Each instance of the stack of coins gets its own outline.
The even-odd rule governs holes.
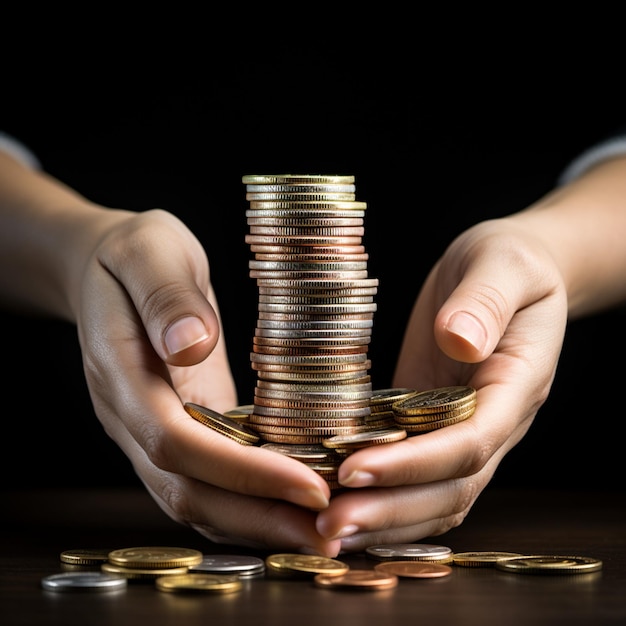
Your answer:
[[[354,175],[245,175],[242,180],[246,185],[249,208],[246,213],[249,230],[246,239],[255,258],[249,262],[250,277],[256,279],[259,294],[257,322],[250,362],[257,375],[253,407],[247,422],[267,442],[291,445],[316,445],[333,435],[354,433],[365,427],[370,411],[372,388],[369,372],[371,365],[367,352],[372,330],[378,280],[368,277],[367,265],[368,255],[362,242],[366,204],[355,200]]]
[[[454,424],[469,418],[475,411],[477,400],[477,393],[475,388],[468,386],[447,386],[414,393],[396,401],[392,405],[396,423],[410,434],[423,433]]]

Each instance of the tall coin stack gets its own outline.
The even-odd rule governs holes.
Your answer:
[[[378,280],[368,277],[367,265],[368,255],[362,242],[366,203],[355,201],[355,177],[345,175],[246,175],[241,179],[246,186],[249,207],[246,213],[249,231],[245,238],[255,258],[249,262],[250,277],[256,279],[258,290],[258,316],[250,362],[257,375],[253,408],[247,423],[267,442],[284,445],[320,445],[328,437],[356,433],[363,429],[369,416],[372,387],[369,371],[368,347],[371,337]]]

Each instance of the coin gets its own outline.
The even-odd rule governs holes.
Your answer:
[[[370,402],[372,409],[376,409],[376,412],[390,410],[393,404],[394,403],[404,399],[416,393],[415,389],[405,388],[382,388],[382,389],[373,390]]]
[[[245,184],[252,184],[256,185],[267,184],[316,184],[320,185],[337,184],[345,185],[354,183],[356,178],[352,175],[309,174],[283,174],[281,175],[244,175],[241,181]]]
[[[358,201],[299,201],[295,202],[285,201],[250,201],[249,204],[250,209],[268,209],[272,210],[279,209],[288,209],[293,210],[297,209],[310,210],[357,210],[364,211],[367,207],[367,203]]]
[[[114,576],[101,572],[65,572],[53,574],[45,577],[40,581],[43,589],[50,591],[113,591],[126,588],[127,584],[126,578],[118,576]]]
[[[344,434],[337,434],[322,441],[323,445],[334,450],[338,448],[355,450],[355,449],[399,441],[404,439],[408,436],[406,430],[395,427],[390,428],[374,429],[370,429],[360,432]]]
[[[469,386],[447,386],[423,391],[419,391],[393,404],[393,410],[400,415],[407,416],[416,416],[426,413],[441,412],[444,410],[450,410],[458,408],[462,406],[469,406],[476,400],[476,389]]]
[[[455,553],[453,556],[453,561],[454,565],[469,567],[489,567],[494,566],[496,562],[502,559],[507,559],[524,556],[518,553],[495,551],[475,551],[473,552],[467,552]]]
[[[350,192],[321,192],[317,193],[313,192],[251,192],[246,193],[246,199],[251,201],[254,200],[294,201],[355,201],[355,194]]]
[[[601,560],[594,558],[582,556],[536,555],[529,555],[500,560],[496,560],[495,567],[499,570],[523,574],[535,574],[558,575],[580,574],[599,571],[603,565]]]
[[[207,592],[230,593],[238,591],[243,587],[241,579],[235,575],[227,575],[196,573],[187,573],[189,574],[171,575],[162,576],[155,579],[155,585],[158,590],[168,592]]]
[[[314,574],[323,573],[333,575],[345,574],[349,570],[349,566],[345,563],[339,560],[321,556],[292,553],[279,553],[268,556],[265,561],[269,570],[275,573],[288,574]]]
[[[196,572],[218,574],[235,574],[239,576],[255,576],[265,571],[265,561],[259,557],[244,555],[216,554],[204,555],[202,562],[189,568],[190,573]]]
[[[60,557],[62,563],[75,565],[99,565],[108,560],[108,555],[111,550],[103,548],[97,548],[95,549],[72,549],[61,552]]]
[[[153,580],[161,576],[168,575],[180,575],[188,573],[188,566],[174,567],[164,567],[160,568],[152,567],[129,567],[117,565],[108,562],[101,565],[101,571],[107,574],[137,581],[144,580]]]
[[[379,560],[398,560],[439,561],[449,559],[451,560],[453,553],[450,547],[433,544],[405,543],[403,544],[383,544],[370,546],[365,549],[367,555]]]
[[[259,437],[243,423],[234,419],[227,417],[222,414],[195,403],[187,402],[184,405],[185,410],[196,420],[208,427],[244,445],[253,445],[259,441]]]
[[[400,577],[419,578],[437,578],[447,576],[452,573],[452,568],[447,565],[439,563],[432,563],[421,561],[416,561],[400,560],[398,561],[385,561],[378,564],[373,568],[377,571],[396,575]]]
[[[317,574],[314,578],[315,585],[319,587],[344,588],[357,588],[371,590],[381,590],[393,588],[398,585],[398,577],[397,575],[374,570],[364,569],[354,569],[340,575]]]
[[[355,184],[348,184],[332,183],[320,184],[313,182],[309,182],[301,184],[296,184],[290,180],[290,182],[279,184],[248,184],[246,188],[247,192],[254,193],[260,192],[279,193],[285,192],[292,193],[334,193],[338,192],[349,193],[353,193],[357,190]]]
[[[124,567],[133,568],[146,568],[150,569],[184,567],[188,567],[199,564],[203,558],[202,552],[190,548],[152,546],[146,547],[141,546],[114,550],[109,553],[108,560],[111,564]]]

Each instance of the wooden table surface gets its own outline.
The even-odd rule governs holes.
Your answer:
[[[606,624],[626,625],[626,500],[623,492],[591,493],[486,489],[463,525],[442,536],[419,541],[449,546],[454,552],[477,551],[503,551],[527,554],[578,555],[602,559],[604,568],[596,573],[551,576],[507,573],[491,568],[454,567],[451,576],[432,580],[401,578],[397,587],[386,591],[341,591],[316,587],[311,580],[278,579],[267,574],[247,581],[238,593],[177,595],[158,591],[152,582],[130,582],[124,591],[61,593],[42,590],[41,578],[63,570],[58,556],[64,550],[79,548],[121,548],[135,546],[178,546],[198,549],[206,554],[251,554],[264,558],[271,554],[212,544],[195,532],[170,521],[144,491],[133,489],[6,492],[2,497],[0,564],[0,622],[1,626],[44,625],[186,626],[210,624],[320,626],[333,624],[366,626],[399,624],[468,625],[500,624],[504,626],[556,624],[600,626]],[[354,568],[371,568],[378,562],[364,554],[338,556]]]

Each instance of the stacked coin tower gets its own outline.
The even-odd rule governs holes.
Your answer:
[[[250,277],[256,279],[258,290],[258,316],[250,362],[257,375],[253,408],[247,423],[266,441],[281,444],[320,444],[329,437],[359,432],[368,421],[372,391],[368,350],[372,329],[378,280],[367,276],[368,255],[362,242],[366,204],[355,200],[355,177],[346,175],[245,175],[242,180],[246,187],[249,207],[246,213],[249,231],[245,238],[255,258],[249,262]]]

